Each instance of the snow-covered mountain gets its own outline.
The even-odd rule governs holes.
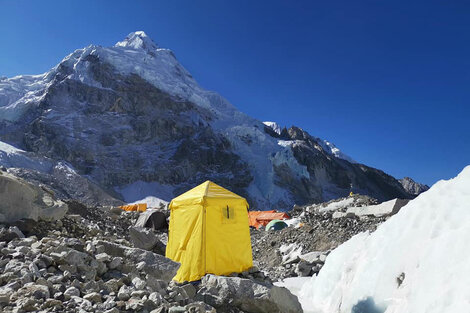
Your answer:
[[[208,179],[223,185],[247,197],[253,207],[287,209],[294,203],[300,204],[323,201],[345,195],[352,191],[384,200],[411,197],[397,180],[381,171],[355,162],[330,143],[310,135],[298,127],[285,128],[280,131],[242,113],[219,94],[203,89],[190,74],[177,60],[171,50],[160,48],[143,31],[132,33],[111,48],[93,45],[74,51],[48,72],[41,75],[21,76],[0,80],[0,139],[35,156],[66,164],[80,176],[113,196],[129,202],[152,196],[166,200]]]
[[[467,166],[456,178],[446,181],[439,181],[427,191],[408,203],[395,215],[378,227],[375,232],[358,234],[331,252],[318,276],[313,278],[303,286],[300,292],[301,299],[305,312],[324,313],[336,312],[340,313],[361,312],[399,313],[443,313],[468,312],[469,300],[468,278],[470,274],[469,256],[470,220],[470,211],[468,207],[470,200],[470,166]]]
[[[332,143],[326,140],[323,140],[319,138],[315,138],[315,139],[321,147],[323,151],[337,158],[339,158],[347,161],[351,163],[357,163],[356,161],[349,156],[345,154],[338,148]],[[287,129],[285,127],[281,127],[278,123],[274,122],[267,121],[263,122],[263,123],[274,131],[274,132],[280,136],[287,133]]]

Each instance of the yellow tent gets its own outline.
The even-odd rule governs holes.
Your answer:
[[[252,268],[252,255],[248,216],[247,212],[248,204],[244,198],[237,195],[210,181],[206,182],[192,189],[172,200],[169,207],[171,211],[169,230],[169,238],[166,250],[166,257],[182,264],[173,280],[178,282],[198,280],[207,273],[222,275],[227,275],[234,272],[240,272]]]

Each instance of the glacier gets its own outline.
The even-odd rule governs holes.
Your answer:
[[[468,312],[470,307],[470,295],[468,285],[470,274],[470,245],[468,239],[470,235],[470,166],[466,166],[458,176],[447,181],[443,180],[436,183],[427,191],[411,201],[397,214],[378,227],[375,232],[358,234],[331,252],[318,276],[304,282],[298,294],[305,312],[318,313],[443,313]]]

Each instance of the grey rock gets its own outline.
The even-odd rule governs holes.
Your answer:
[[[83,265],[88,258],[88,255],[85,253],[81,252],[72,249],[65,253],[65,256],[64,254],[63,259],[67,264],[76,266]]]
[[[197,291],[195,287],[191,284],[187,284],[180,286],[180,290],[188,297],[186,298],[193,299],[195,296]]]
[[[17,238],[25,238],[25,236],[17,226],[12,226],[10,227],[9,227],[8,231],[12,233],[16,234]]]
[[[153,292],[149,295],[148,299],[150,300],[157,306],[161,305],[163,298],[161,294],[157,292]]]
[[[106,253],[112,256],[119,257],[124,257],[134,264],[141,263],[144,271],[155,278],[161,279],[166,281],[170,281],[175,276],[180,264],[165,257],[146,250],[135,248],[129,248],[125,246],[104,241],[98,241],[99,245],[103,246]]]
[[[260,284],[250,280],[236,277],[226,277],[211,275],[207,275],[202,278],[201,285],[202,287],[196,296],[196,300],[200,300],[205,302],[216,308],[229,304],[236,307],[245,312],[268,313],[286,313],[303,312],[300,304],[296,296],[292,295],[286,288],[269,285]]]
[[[131,296],[132,289],[125,285],[123,285],[119,290],[118,294],[117,295],[118,299],[121,300],[126,301],[130,299],[130,294]]]
[[[108,269],[105,263],[101,261],[93,260],[90,262],[90,266],[97,272],[95,273],[101,276],[105,273],[106,273]]]
[[[326,254],[323,252],[317,251],[313,251],[308,253],[307,253],[300,256],[300,259],[305,261],[309,263],[324,263],[326,259]]]
[[[130,310],[134,312],[140,311],[144,306],[144,301],[138,298],[133,298],[133,297],[129,299],[126,304],[126,310]]]
[[[54,307],[58,308],[62,307],[62,302],[61,300],[49,298],[48,300],[47,298],[42,307],[47,309],[48,308],[54,308]]]
[[[27,283],[21,288],[16,292],[16,298],[22,298],[26,297],[40,299],[46,299],[50,297],[49,289],[47,286],[35,284],[33,283]]]
[[[143,249],[146,250],[151,250],[156,246],[159,241],[159,240],[155,235],[152,230],[148,229],[149,228],[137,227],[131,227],[129,230],[129,235],[131,243],[137,248]]]
[[[110,261],[108,265],[109,269],[115,269],[119,267],[120,267],[123,262],[123,258],[121,257],[113,257],[111,261]]]
[[[83,299],[90,301],[93,303],[98,303],[102,301],[102,298],[100,293],[96,292],[93,292],[89,293],[84,296],[83,295]]]
[[[296,274],[301,277],[311,276],[310,275],[313,265],[312,263],[309,263],[303,260],[301,260],[297,265],[295,269]]]
[[[37,299],[31,298],[21,298],[16,301],[16,305],[20,310],[18,311],[37,311],[38,307],[37,308],[38,303]]]
[[[64,296],[66,300],[73,298],[71,297],[79,297],[80,295],[80,290],[78,288],[74,287],[70,287],[64,291]]]
[[[64,296],[63,292],[57,292],[55,293],[54,293],[53,297],[58,300],[63,301],[65,300],[65,296]]]
[[[168,311],[168,313],[182,313],[186,312],[186,308],[181,306],[173,306],[175,307],[170,307]]]
[[[109,255],[105,253],[102,253],[95,255],[96,260],[103,262],[109,262],[111,259]]]
[[[75,238],[64,238],[62,242],[63,246],[64,245],[80,252],[83,252],[84,250],[84,245],[79,239]],[[58,222],[60,222],[59,220]]]
[[[93,244],[89,242],[89,243],[86,244],[85,248],[85,252],[89,253],[90,254],[94,254],[96,250],[96,248]]]
[[[17,238],[22,238],[26,237],[24,235],[19,228],[15,226],[12,226],[7,229],[8,228],[1,228],[0,231],[0,242],[3,242],[8,243],[14,239]]]
[[[197,301],[199,302],[194,302],[187,305],[185,307],[186,312],[191,313],[216,313],[216,309],[209,305],[201,301]]]
[[[146,282],[141,279],[137,277],[136,276],[133,280],[132,278],[132,284],[137,290],[141,290],[145,288],[146,286]]]
[[[72,300],[77,302],[80,303],[80,308],[86,311],[91,311],[92,309],[92,305],[91,301],[77,297],[73,297]]]
[[[2,173],[0,176],[0,199],[2,203],[0,207],[0,213],[3,219],[1,222],[14,222],[25,218],[34,220],[43,219],[51,220],[62,218],[66,213],[68,209],[67,205],[61,201],[55,199],[50,193],[43,189],[9,173]]]
[[[119,290],[120,286],[119,281],[116,279],[111,279],[107,281],[106,281],[104,285],[105,285],[106,289],[110,292],[117,292]]]
[[[162,294],[166,293],[166,288],[167,290],[168,285],[167,281],[165,281],[155,278],[154,277],[150,275],[146,275],[146,278],[147,288],[151,290],[159,293]]]
[[[0,288],[0,304],[4,303],[5,304],[9,303],[10,302],[10,298],[14,291],[13,289],[5,286],[1,287]]]
[[[132,297],[141,299],[145,296],[149,297],[149,292],[146,290],[134,290],[136,291],[132,291],[131,295],[131,299]]]
[[[84,283],[81,289],[84,294],[96,293],[96,292],[100,291],[101,287],[102,281],[99,282],[91,280]]]

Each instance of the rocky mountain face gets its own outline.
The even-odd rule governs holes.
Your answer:
[[[399,180],[399,181],[405,190],[409,193],[416,196],[423,192],[427,191],[430,187],[427,185],[422,184],[415,181],[409,177],[404,177],[404,178]]]
[[[0,80],[0,139],[26,151],[20,153],[50,166],[21,166],[10,157],[8,167],[15,168],[19,176],[50,185],[64,196],[97,203],[121,200],[131,202],[152,195],[166,200],[206,180],[212,180],[248,198],[253,208],[264,209],[270,208],[287,209],[293,205],[320,202],[347,195],[350,191],[369,195],[380,200],[412,197],[416,194],[391,176],[379,170],[355,162],[330,143],[314,137],[296,126],[280,130],[241,113],[225,99],[216,93],[202,89],[193,78],[179,63],[170,50],[160,48],[142,32],[134,32],[113,47],[90,46],[73,52],[47,73],[34,76],[20,76]],[[80,192],[64,189],[63,182],[81,187]]]

